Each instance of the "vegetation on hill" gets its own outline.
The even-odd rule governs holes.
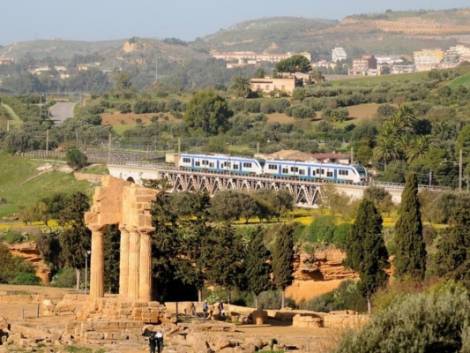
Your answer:
[[[2,167],[0,170],[0,198],[5,201],[0,203],[0,218],[25,211],[43,198],[49,197],[58,192],[71,193],[75,191],[79,191],[88,192],[90,188],[88,182],[78,182],[72,175],[57,171],[52,171],[40,172],[37,168],[41,166],[41,162],[22,158],[9,156],[5,153],[0,153],[0,164]]]

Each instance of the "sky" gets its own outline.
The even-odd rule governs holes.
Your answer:
[[[340,19],[345,16],[360,13],[381,12],[387,9],[397,10],[420,9],[438,9],[462,7],[470,7],[470,0],[295,0],[114,0],[0,0],[0,44],[7,44],[18,41],[55,38],[83,40],[97,40],[129,38],[133,36],[162,38],[175,37],[187,40],[192,40],[245,20],[275,16],[297,16],[332,19]]]

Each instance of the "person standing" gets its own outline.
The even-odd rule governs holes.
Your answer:
[[[161,353],[163,350],[163,344],[164,346],[163,337],[163,332],[159,330],[160,331],[157,331],[155,336],[156,338],[157,353]]]
[[[149,352],[152,353],[156,353],[156,349],[158,344],[158,340],[155,332],[150,332],[148,340],[149,342]],[[159,351],[160,353],[160,350]]]

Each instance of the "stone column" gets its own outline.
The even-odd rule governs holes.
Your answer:
[[[91,254],[90,277],[90,297],[93,299],[104,297],[104,245],[103,232],[101,229],[91,228],[92,232],[91,247]]]
[[[129,276],[128,289],[128,299],[134,301],[139,299],[139,273],[140,251],[140,233],[135,230],[131,230],[129,237],[129,271],[128,278]]]
[[[119,294],[122,299],[128,299],[129,270],[129,231],[123,227],[119,229],[121,233],[120,240],[120,264],[119,287]]]
[[[140,253],[139,282],[139,297],[140,301],[147,302],[151,302],[152,286],[152,265],[151,261],[152,257],[151,238],[149,232],[140,232]]]

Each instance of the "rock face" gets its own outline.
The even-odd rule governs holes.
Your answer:
[[[313,254],[309,254],[304,252],[297,254],[294,263],[294,280],[305,281],[311,280],[322,281],[352,279],[357,278],[357,274],[347,268],[342,264],[346,256],[344,252],[333,247],[319,250],[315,250]]]
[[[340,285],[342,281],[349,279],[356,279],[358,275],[344,266],[345,253],[342,251],[333,247],[322,249],[318,249],[311,253],[302,252],[297,254],[294,260],[294,282],[286,291],[286,296],[298,302],[305,300],[309,300],[335,289]]]
[[[48,266],[44,261],[41,256],[36,243],[34,242],[27,242],[23,243],[8,245],[10,251],[12,255],[20,257],[24,259],[33,265],[36,271],[36,275],[41,281],[45,285],[49,284],[49,280],[51,272],[50,268]]]

